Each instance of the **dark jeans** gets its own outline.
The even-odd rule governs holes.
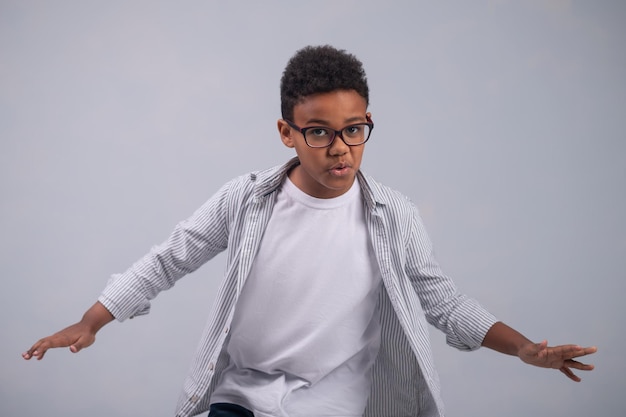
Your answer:
[[[210,405],[210,411],[208,417],[254,417],[253,413],[247,409],[238,405],[227,403],[216,403]]]

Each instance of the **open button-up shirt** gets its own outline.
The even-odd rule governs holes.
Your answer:
[[[381,294],[381,347],[372,372],[373,382],[365,416],[388,417],[413,416],[443,416],[439,379],[433,364],[427,322],[445,333],[449,345],[462,350],[472,350],[480,347],[485,334],[497,320],[474,300],[458,292],[452,280],[443,274],[432,253],[432,247],[416,207],[406,197],[359,172],[357,177],[362,191],[366,223],[382,276],[384,290]],[[195,270],[222,251],[227,253],[226,273],[217,294],[209,322],[204,331],[189,374],[186,379],[176,413],[176,417],[187,417],[208,411],[211,395],[228,360],[226,348],[229,329],[236,303],[250,270],[272,211],[277,193],[287,174],[299,161],[295,157],[285,165],[241,176],[227,183],[190,217],[177,225],[168,240],[153,249],[124,273],[113,276],[98,300],[120,321],[148,313],[151,300],[160,292],[173,286],[178,279]]]

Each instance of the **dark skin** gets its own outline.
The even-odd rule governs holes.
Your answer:
[[[536,366],[546,368],[558,369],[570,379],[576,382],[580,382],[581,378],[574,374],[573,369],[585,371],[590,371],[594,369],[593,365],[579,362],[573,359],[595,353],[597,351],[596,347],[583,347],[571,344],[549,347],[546,340],[539,343],[534,343],[518,332],[505,324],[501,322],[496,322],[487,333],[481,345],[502,353],[517,356],[524,362]]]
[[[63,347],[69,347],[71,352],[76,353],[94,343],[96,334],[102,327],[112,321],[114,317],[100,302],[96,302],[83,316],[80,321],[54,334],[39,340],[28,350],[22,354],[23,359],[29,360],[34,357],[41,361],[48,349]]]
[[[308,194],[320,198],[327,198],[339,196],[351,187],[360,164],[364,145],[350,147],[340,140],[335,140],[332,145],[326,148],[311,148],[305,145],[300,133],[283,120],[278,122],[278,129],[284,145],[295,149],[302,163],[290,173],[291,180],[302,190]],[[481,345],[505,354],[517,356],[524,362],[538,367],[558,369],[573,381],[579,382],[580,378],[571,370],[591,371],[594,365],[579,363],[576,359],[597,352],[595,347],[584,348],[577,345],[564,345],[549,347],[546,340],[536,344],[502,322],[497,322],[488,331]],[[368,115],[366,101],[353,90],[337,90],[309,96],[294,107],[293,116],[295,122],[302,126],[327,126],[337,131],[350,124],[365,122]],[[102,327],[114,319],[113,315],[98,301],[85,314],[79,322],[40,340],[21,356],[28,360],[32,358],[42,359],[49,348],[68,347],[75,353],[94,343],[96,334]],[[341,167],[337,168],[336,163],[341,163]]]
[[[517,356],[524,362],[538,367],[558,369],[570,379],[576,382],[582,381],[572,370],[589,371],[594,369],[594,365],[582,363],[574,359],[597,352],[597,347],[588,347],[584,348],[573,344],[549,347],[546,340],[536,344],[502,322],[497,322],[488,331],[483,341],[482,345],[499,352],[510,355]],[[52,348],[69,347],[71,352],[76,353],[94,343],[97,332],[105,325],[114,320],[113,316],[100,302],[96,302],[84,315],[80,321],[52,335],[39,340],[28,350],[22,354],[24,359],[29,360],[34,357],[41,361],[47,351]]]

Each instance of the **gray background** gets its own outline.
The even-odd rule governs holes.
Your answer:
[[[599,353],[589,360],[598,368],[577,385],[555,371],[527,367],[516,359],[485,350],[463,354],[445,346],[443,335],[433,330],[433,343],[449,416],[624,416],[624,279],[626,243],[625,199],[626,3],[621,1],[489,1],[417,2],[327,1],[306,2],[198,1],[170,2],[144,1],[1,1],[0,6],[0,259],[4,284],[0,293],[0,416],[171,416],[224,266],[221,256],[154,301],[152,315],[105,327],[94,346],[75,355],[64,349],[50,352],[42,362],[24,362],[19,355],[37,339],[75,322],[95,300],[111,273],[123,271],[234,175],[283,163],[292,153],[280,143],[276,128],[279,111],[279,78],[290,55],[307,44],[330,44],[349,50],[364,62],[371,88],[371,110],[376,127],[366,152],[362,169],[411,197],[421,209],[441,264],[461,288],[533,340],[599,346]]]

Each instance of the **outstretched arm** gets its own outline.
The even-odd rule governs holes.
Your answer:
[[[558,369],[573,381],[580,382],[580,378],[571,371],[574,369],[588,371],[593,370],[594,366],[590,364],[584,364],[575,360],[575,358],[595,353],[598,349],[595,347],[588,347],[584,348],[577,345],[564,345],[549,347],[546,340],[539,343],[534,343],[518,332],[505,324],[501,322],[497,322],[490,328],[485,337],[482,345],[502,353],[518,356],[523,362],[540,367]]]
[[[105,325],[114,319],[113,315],[99,302],[96,302],[83,316],[80,321],[52,335],[39,340],[28,350],[22,354],[22,358],[28,360],[35,356],[39,361],[43,358],[47,350],[51,348],[65,347],[69,347],[72,352],[76,353],[82,349],[89,346],[94,343],[96,333]]]

